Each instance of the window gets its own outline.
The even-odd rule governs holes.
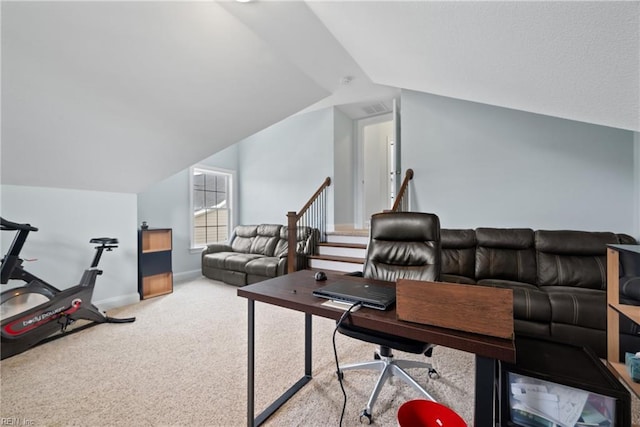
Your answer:
[[[228,239],[232,215],[231,193],[232,175],[229,171],[223,171],[211,168],[198,166],[191,168],[191,183],[192,195],[191,199],[192,211],[192,248],[203,247],[210,243],[222,242]]]

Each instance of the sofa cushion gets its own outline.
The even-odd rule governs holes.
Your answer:
[[[513,297],[514,319],[525,320],[535,322],[549,323],[551,319],[551,306],[548,295],[532,284],[507,280],[485,279],[478,282],[479,285],[511,289],[513,290]]]
[[[253,254],[258,254],[266,256],[272,256],[277,243],[279,239],[277,237],[261,236],[260,235],[254,238],[251,245],[249,252]]]
[[[606,245],[619,242],[615,233],[562,230],[557,231],[539,230],[535,234],[535,243],[537,251],[538,279],[538,286],[567,286],[605,290],[606,286]]]
[[[247,263],[252,260],[263,257],[263,255],[257,254],[237,253],[236,255],[230,256],[225,259],[224,266],[225,269],[228,270],[240,272],[245,272],[245,268]]]
[[[445,276],[455,283],[476,283],[473,279],[475,272],[475,263],[476,241],[475,231],[471,229],[441,229],[442,270],[443,280],[446,281]]]
[[[250,261],[246,263],[245,269],[246,273],[257,276],[270,277],[276,277],[278,270],[278,264],[281,258],[275,257],[261,257]]]
[[[243,253],[250,253],[251,245],[254,239],[257,235],[257,225],[240,225],[235,227],[233,234],[231,238],[231,246],[234,252]]]
[[[317,242],[317,229],[305,226],[300,226],[296,228],[296,239],[297,245],[296,249],[298,254],[313,255]],[[273,256],[278,257],[282,257],[287,256],[288,246],[288,226],[281,226],[279,237],[273,252]],[[312,236],[313,232],[316,236]]]
[[[272,256],[277,243],[278,243],[281,226],[279,225],[267,225],[263,224],[258,226],[257,231],[257,235],[252,241],[249,253],[265,255],[266,256]]]
[[[534,232],[530,229],[512,229],[478,228],[475,233],[478,244],[476,251],[475,276],[477,281],[484,279],[496,279],[509,280],[534,284],[536,283],[536,262],[535,251],[533,247],[534,239]]]
[[[215,253],[207,254],[202,257],[202,261],[203,265],[207,267],[220,269],[224,269],[225,261],[228,257],[237,255],[235,252],[219,252]]]
[[[449,283],[466,284],[476,284],[476,281],[472,278],[469,277],[452,274],[441,274],[440,279],[440,281]]]
[[[606,289],[606,260],[604,256],[564,256],[539,252],[538,255],[538,279],[540,286],[566,286],[597,289],[602,290]]]
[[[286,227],[282,227],[281,231],[281,235],[277,242],[273,252],[273,256],[278,257],[282,257],[287,256],[288,248],[288,241],[286,235],[287,232]],[[283,234],[286,236],[282,237],[282,235]]]
[[[297,253],[302,254],[309,255],[313,255],[317,244],[319,239],[319,233],[318,229],[306,226],[297,227],[297,234],[296,238],[297,242]]]
[[[548,295],[552,310],[552,323],[565,324],[600,330],[605,330],[606,326],[606,292],[598,290],[572,287],[555,286],[544,288]]]
[[[535,244],[536,250],[546,253],[550,253],[562,255],[579,255],[583,256],[606,255],[606,244],[616,244],[619,242],[618,238],[614,233],[606,232],[596,232],[565,230],[537,230],[535,233]]]

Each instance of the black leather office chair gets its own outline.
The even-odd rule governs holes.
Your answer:
[[[440,229],[439,218],[433,214],[413,212],[388,212],[372,215],[371,220],[371,227],[363,273],[363,277],[395,282],[399,278],[434,281],[439,280],[441,267]],[[415,354],[424,354],[430,357],[433,346],[428,343],[406,339],[350,325],[348,321],[342,323],[338,328],[339,332],[350,337],[379,345],[379,350],[373,357],[377,360],[340,366],[340,376],[343,371],[355,369],[372,369],[380,371],[380,375],[366,407],[360,417],[360,422],[369,424],[372,420],[372,408],[386,380],[392,376],[396,376],[410,385],[424,397],[430,400],[436,400],[403,369],[410,368],[421,368],[428,369],[430,379],[440,377],[430,363],[423,362],[393,359],[392,349]]]

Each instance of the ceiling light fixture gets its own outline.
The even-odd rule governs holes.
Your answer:
[[[340,79],[340,84],[345,85],[349,85],[354,79],[354,77],[352,76],[345,76]]]

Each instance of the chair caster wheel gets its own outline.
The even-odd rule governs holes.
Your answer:
[[[429,369],[428,374],[429,378],[432,379],[439,379],[440,377],[439,373],[434,369],[432,368],[433,369]]]
[[[362,413],[359,418],[359,420],[361,424],[366,424],[368,425],[372,423],[372,418],[371,413],[370,415],[366,409],[362,412]]]
[[[374,354],[374,359],[376,360],[380,360],[381,358],[381,357],[376,351]]]

